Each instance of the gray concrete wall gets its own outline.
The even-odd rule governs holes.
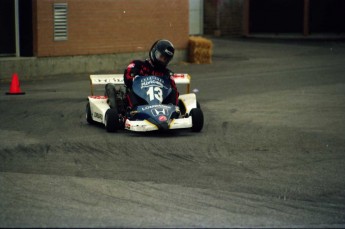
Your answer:
[[[104,73],[122,73],[132,59],[144,59],[148,57],[148,52],[142,52],[140,53],[124,53],[118,54],[96,55],[73,56],[59,57],[49,57],[39,58],[35,57],[19,58],[11,57],[13,58],[0,58],[0,81],[10,81],[13,73],[18,73],[19,78],[25,80],[44,79],[45,77],[64,74],[70,74],[68,75],[79,74]],[[187,60],[187,50],[177,50],[173,59],[172,64],[175,64]]]

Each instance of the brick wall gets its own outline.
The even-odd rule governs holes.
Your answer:
[[[35,0],[33,5],[34,17],[34,49],[35,56],[41,57],[46,56],[58,56],[119,53],[134,52],[140,52],[149,50],[153,42],[158,39],[163,38],[171,40],[174,44],[176,49],[186,49],[188,44],[189,30],[189,5],[187,0],[81,0]],[[53,32],[53,3],[68,3],[68,41],[54,41]]]
[[[223,35],[241,35],[243,32],[243,28],[242,24],[243,18],[243,8],[244,0],[204,0],[204,34],[213,34],[217,27],[217,4],[221,5],[220,6],[219,11],[219,23],[222,36]]]

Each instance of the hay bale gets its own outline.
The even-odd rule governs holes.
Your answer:
[[[197,37],[193,36],[189,38],[189,62],[193,63],[202,64],[208,64],[212,63],[212,50],[213,44],[211,40],[201,37]]]

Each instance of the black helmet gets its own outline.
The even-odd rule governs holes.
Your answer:
[[[175,49],[173,45],[170,41],[166,40],[159,40],[155,42],[151,48],[149,55],[150,59],[152,63],[155,67],[166,67],[172,59],[173,58]]]

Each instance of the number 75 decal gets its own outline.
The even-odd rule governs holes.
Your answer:
[[[156,99],[161,102],[163,101],[163,93],[161,88],[159,87],[149,87],[148,92],[147,90],[147,94],[149,97],[150,101],[152,101]]]

